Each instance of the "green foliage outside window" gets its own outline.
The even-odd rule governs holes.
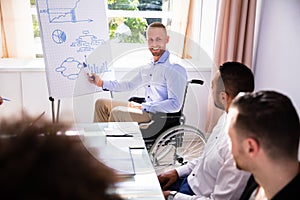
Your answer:
[[[37,17],[36,15],[32,15],[33,28],[34,34],[34,38],[39,37],[40,37],[40,33],[39,26],[38,22]],[[30,4],[32,7],[36,5],[36,4],[35,0],[30,0]]]
[[[145,42],[145,36],[144,36],[147,24],[146,20],[141,18],[113,18],[109,23],[109,29],[110,39],[112,39],[116,38],[120,40],[120,42],[129,43],[141,43]],[[123,33],[121,33],[121,34],[117,32],[117,29],[120,24],[120,23],[124,23],[130,30],[131,31],[130,35]]]
[[[144,36],[147,25],[147,21],[145,19],[141,18],[133,18],[124,17],[120,18],[113,18],[109,23],[109,35],[111,39],[116,38],[120,40],[120,42],[129,43],[141,43],[145,42],[145,36]],[[139,1],[137,0],[108,0],[108,8],[111,10],[131,10],[138,11]],[[123,23],[130,29],[131,34],[122,33],[118,33],[117,30],[118,26]]]
[[[39,37],[40,37],[40,33],[39,26],[37,19],[38,18],[34,15],[32,15],[33,27],[34,34],[34,38]]]

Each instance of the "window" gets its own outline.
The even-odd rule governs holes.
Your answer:
[[[41,41],[40,37],[40,33],[38,20],[36,7],[35,0],[30,0],[31,8],[30,7],[31,11],[33,27],[34,40],[35,46],[34,44],[35,49],[34,51],[37,58],[39,58],[43,57],[43,53]]]
[[[160,21],[166,25],[169,30],[172,26],[172,22],[174,25],[175,18],[180,18],[188,13],[180,13],[182,9],[178,8],[179,4],[185,4],[186,0],[111,0],[107,0],[107,13],[110,38],[117,38],[120,42],[129,43],[127,42],[136,43],[141,43],[145,42],[145,32],[147,25],[153,21]],[[192,8],[194,13],[192,17],[192,28],[193,32],[190,37],[195,43],[199,45],[212,57],[216,11],[218,0],[211,0],[207,1],[201,0],[194,0]],[[37,12],[35,5],[35,0],[30,0],[32,18],[34,41],[35,42],[34,49],[36,57],[43,57],[43,53],[40,39]]]
[[[107,8],[107,13],[109,29],[109,35],[111,39],[115,38],[124,43],[141,43],[145,42],[145,32],[147,25],[155,21],[162,21],[166,26],[170,25],[171,21],[171,6],[172,0],[111,0],[107,0],[108,10]],[[42,57],[42,50],[40,38],[39,28],[37,15],[35,3],[35,0],[30,0],[33,26],[35,46],[36,57]]]
[[[125,42],[138,43],[145,42],[145,31],[147,26],[154,21],[159,21],[163,23],[167,26],[169,26],[171,22],[171,14],[172,0],[139,0],[141,1],[133,0],[108,0],[108,9],[107,13],[109,25],[110,34],[110,38],[118,38],[121,42]]]

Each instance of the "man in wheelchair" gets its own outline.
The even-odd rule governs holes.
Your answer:
[[[178,125],[181,114],[180,110],[183,104],[185,91],[187,80],[187,73],[184,67],[178,64],[170,63],[169,57],[170,53],[166,48],[169,38],[165,27],[162,23],[154,22],[147,27],[147,35],[148,47],[153,56],[150,63],[140,67],[134,77],[129,80],[102,80],[98,75],[94,74],[89,78],[89,81],[99,87],[101,87],[106,90],[118,92],[121,91],[131,91],[143,87],[145,91],[145,95],[143,99],[136,98],[129,101],[118,101],[110,99],[99,99],[95,102],[94,117],[94,122],[123,122],[132,121],[140,123],[149,122],[156,116],[166,115],[177,116],[177,120],[170,120],[169,126]],[[161,125],[155,125],[155,127],[161,126],[165,129],[165,123],[161,123]],[[147,133],[142,134],[146,137]]]

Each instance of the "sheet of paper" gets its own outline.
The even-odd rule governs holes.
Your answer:
[[[127,147],[119,147],[107,145],[106,147],[100,148],[99,155],[99,159],[105,163],[108,166],[112,168],[121,176],[133,176],[136,174],[133,160],[131,152],[129,148]]]

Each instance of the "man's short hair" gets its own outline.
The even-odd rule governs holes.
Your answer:
[[[289,158],[293,159],[297,158],[300,133],[300,128],[299,117],[296,110],[291,101],[288,97],[275,91],[259,91],[255,93],[249,93],[238,95],[232,102],[231,107],[238,109],[238,114],[234,126],[237,130],[237,134],[243,137],[251,137],[258,140],[260,144],[268,153],[270,157],[277,158]]]
[[[220,77],[217,83],[217,86],[219,90],[225,90],[226,93],[232,98],[233,98],[240,92],[252,92],[254,89],[254,76],[250,68],[243,64],[238,62],[227,62],[222,65],[221,65],[219,69],[220,73]]]
[[[160,28],[164,29],[166,34],[167,34],[167,31],[165,25],[160,22],[155,22],[151,23],[150,25],[148,25],[146,33],[148,33],[149,28]]]

